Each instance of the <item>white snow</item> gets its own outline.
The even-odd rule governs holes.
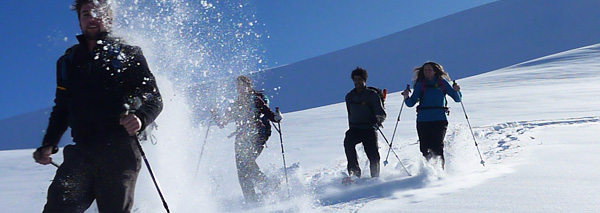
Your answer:
[[[160,84],[165,100],[165,112],[158,118],[157,145],[144,143],[145,150],[172,212],[357,212],[566,212],[593,212],[599,207],[600,169],[598,134],[600,130],[600,87],[597,83],[600,79],[600,44],[560,53],[491,72],[457,80],[462,88],[465,106],[481,153],[486,162],[485,167],[479,164],[479,156],[460,104],[450,103],[451,110],[450,123],[446,138],[447,168],[443,171],[423,162],[418,151],[414,108],[404,108],[394,142],[395,150],[404,164],[413,175],[408,177],[392,153],[379,179],[363,179],[357,185],[341,186],[341,181],[346,163],[342,143],[347,124],[345,105],[341,103],[285,114],[282,127],[290,193],[291,197],[286,199],[288,186],[283,176],[281,144],[275,130],[258,162],[264,172],[281,180],[281,190],[260,205],[244,205],[237,179],[233,154],[233,139],[226,138],[234,128],[230,125],[223,129],[211,127],[199,170],[195,172],[206,129],[188,124],[186,120],[189,116],[183,100],[177,100],[167,83]],[[31,157],[32,149],[0,151],[0,195],[2,212],[39,212],[43,207],[47,188],[55,171],[55,167],[36,165]],[[146,169],[142,169],[136,191],[135,212],[165,212]],[[387,138],[391,137],[402,99],[399,93],[391,93],[386,102],[388,117],[383,130]],[[359,158],[363,173],[368,174],[366,158],[359,144]],[[384,161],[387,148],[380,136],[380,152]],[[62,162],[61,155],[54,156],[56,162]],[[352,89],[352,82],[348,80],[348,90]],[[95,206],[87,212],[96,212]]]
[[[257,205],[244,204],[235,169],[233,139],[227,137],[235,128],[230,124],[223,129],[199,125],[194,114],[199,106],[211,101],[184,97],[194,89],[190,82],[215,80],[228,73],[238,74],[253,70],[253,63],[262,59],[260,54],[254,54],[254,39],[234,43],[228,35],[254,33],[254,29],[233,29],[184,24],[198,15],[204,23],[212,22],[223,14],[245,19],[244,12],[223,13],[205,1],[200,2],[206,9],[206,17],[184,11],[152,13],[152,7],[128,7],[128,2],[120,5],[125,12],[116,17],[129,17],[135,25],[120,24],[124,36],[143,48],[158,81],[166,108],[157,120],[156,144],[145,142],[143,146],[172,212],[490,212],[594,212],[599,206],[599,170],[600,90],[600,43],[540,58],[482,74],[486,71],[547,54],[597,42],[595,23],[586,15],[598,16],[592,11],[597,2],[552,1],[540,7],[542,0],[522,4],[514,1],[502,1],[441,19],[404,32],[313,59],[280,70],[293,69],[286,73],[273,69],[264,74],[266,83],[256,87],[276,88],[271,96],[275,103],[302,105],[314,99],[310,104],[321,107],[288,113],[284,113],[282,127],[288,178],[284,176],[281,143],[275,130],[258,162],[263,172],[281,181],[280,190]],[[347,166],[342,143],[348,125],[345,103],[320,106],[336,100],[301,93],[307,91],[344,98],[340,91],[349,91],[353,86],[345,71],[345,62],[370,67],[370,83],[398,80],[396,88],[403,88],[410,74],[396,71],[399,67],[407,70],[425,60],[435,60],[445,65],[452,76],[478,75],[456,80],[462,87],[464,103],[478,146],[474,142],[461,105],[452,102],[449,128],[446,137],[446,171],[424,162],[418,149],[414,108],[404,107],[394,141],[394,149],[402,163],[391,153],[379,179],[368,179],[368,163],[361,145],[357,146],[361,168],[366,177],[351,186],[340,185]],[[41,212],[48,187],[56,169],[52,166],[42,166],[33,162],[32,149],[0,151],[0,212]],[[35,147],[47,122],[47,115],[41,116],[47,109],[1,121],[4,148]],[[144,165],[137,184],[134,212],[164,212],[162,204]],[[383,130],[387,138],[391,138],[402,101],[400,93],[390,93],[386,103],[388,117]],[[221,89],[210,94],[220,101],[229,99],[225,81],[219,81]],[[480,29],[486,29],[484,36],[471,32],[483,32],[463,23],[471,23],[472,17],[482,17]],[[432,29],[446,29],[433,40],[415,31],[428,32]],[[380,137],[379,143],[382,164],[386,159],[387,143]],[[389,41],[398,39],[410,46],[400,48],[390,45]],[[398,59],[393,50],[414,51]],[[196,35],[192,40],[179,32],[187,27],[193,32],[184,35]],[[424,44],[441,49],[432,56]],[[287,89],[298,91],[301,95],[284,95]],[[203,73],[202,79],[195,78],[191,69]],[[485,160],[485,167],[481,165],[477,147]],[[517,7],[527,13],[509,14]],[[61,153],[53,156],[56,162],[62,163]],[[215,88],[207,87],[195,95],[200,95]],[[273,81],[269,75],[279,79],[287,77],[288,81]],[[406,39],[407,34],[426,41]],[[310,66],[329,68],[326,73]],[[94,204],[87,212],[98,212]],[[364,49],[379,53],[365,55]],[[331,75],[326,79],[313,73]],[[402,165],[413,175],[407,175]],[[201,161],[199,154],[205,146]],[[564,19],[557,25],[556,19]]]

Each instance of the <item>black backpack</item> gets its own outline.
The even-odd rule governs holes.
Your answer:
[[[379,96],[382,104],[385,110],[385,102],[387,93],[387,89],[384,89],[382,90],[376,87],[368,86],[367,85],[367,89],[375,91]]]
[[[260,120],[261,120],[260,124],[261,123],[258,134],[258,144],[260,145],[264,145],[272,133],[270,120],[265,116],[261,114]],[[257,97],[264,101],[267,106],[269,105],[269,101],[268,97],[264,94],[265,93],[261,91],[255,93]]]
[[[72,69],[75,50],[79,47],[79,44],[76,44],[71,47],[67,49],[61,59],[59,66],[59,70],[57,74],[57,82],[58,86],[64,89],[66,89],[66,85],[68,80],[70,70]]]

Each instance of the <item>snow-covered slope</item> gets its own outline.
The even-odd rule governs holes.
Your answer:
[[[0,120],[0,135],[2,135],[2,143],[0,143],[0,150],[36,148],[40,146],[43,137],[48,124],[48,118],[52,109],[49,106],[49,108],[38,110],[4,119]],[[66,144],[71,142],[70,129],[69,129],[61,140],[60,144]]]
[[[274,95],[273,104],[279,106],[286,112],[316,107],[343,101],[344,96],[352,85],[349,74],[357,65],[369,70],[368,84],[388,89],[392,91],[399,91],[411,80],[410,71],[428,60],[432,60],[441,63],[453,78],[462,78],[494,70],[555,53],[594,44],[600,43],[600,15],[597,11],[600,6],[600,1],[592,0],[526,0],[501,0],[457,13],[365,43],[306,60],[272,69],[260,74],[264,80],[264,87],[268,93]],[[424,12],[436,12],[425,8],[418,8]]]
[[[278,136],[269,139],[267,148],[258,160],[263,171],[281,179],[281,190],[258,207],[241,204],[242,196],[237,182],[233,151],[233,139],[227,138],[233,127],[228,125],[225,129],[210,128],[202,161],[197,161],[207,127],[189,127],[181,122],[181,109],[171,111],[161,117],[157,145],[146,143],[144,147],[173,212],[197,212],[199,208],[206,212],[240,211],[345,212],[351,211],[378,212],[471,212],[492,211],[531,212],[563,211],[588,212],[597,210],[598,188],[600,161],[596,154],[600,149],[597,139],[600,122],[600,102],[597,98],[600,88],[595,82],[600,81],[600,44],[545,57],[457,81],[463,87],[464,103],[480,149],[486,161],[485,167],[479,164],[479,158],[460,104],[451,103],[450,125],[446,139],[447,171],[442,171],[422,162],[416,138],[414,108],[404,108],[394,144],[396,153],[412,175],[408,177],[393,154],[389,159],[390,164],[383,168],[380,179],[363,179],[360,184],[344,187],[339,183],[346,166],[342,143],[347,124],[345,108],[341,103],[285,114],[282,127],[291,198],[287,198],[287,185],[282,174],[282,153]],[[45,192],[55,168],[34,164],[29,150],[0,151],[1,166],[0,193],[2,212],[39,212],[44,202]],[[137,185],[135,212],[164,212],[147,172],[143,170]],[[388,117],[383,132],[390,138],[402,100],[399,92],[388,95],[387,106]],[[380,137],[380,151],[383,159],[387,150],[384,142]],[[360,165],[366,170],[366,157],[360,153]],[[167,101],[165,107],[177,107],[171,102]],[[173,135],[184,134],[175,141]],[[62,162],[58,154],[56,161]]]
[[[440,61],[453,78],[462,78],[490,71],[547,55],[600,42],[600,14],[596,10],[600,5],[600,0],[558,0],[554,1],[538,0],[519,1],[515,0],[502,0],[455,14],[375,40],[307,60],[257,73],[258,88],[264,88],[271,97],[272,106],[278,106],[285,112],[322,106],[343,101],[343,96],[353,87],[348,74],[357,66],[365,67],[370,72],[368,84],[395,91],[403,88],[411,79],[410,70],[428,60]],[[202,45],[185,43],[191,39],[185,37],[181,38],[181,31],[187,31],[187,18],[199,15],[186,13],[189,8],[170,8],[170,4],[163,5],[162,9],[156,11],[146,3],[136,2],[123,3],[124,14],[117,14],[117,22],[132,19],[141,25],[130,26],[123,24],[124,35],[143,47],[154,70],[181,88],[190,87],[183,78],[193,82],[216,80],[205,76],[222,76],[225,71],[236,73],[252,71],[251,60],[256,55],[245,55],[248,49],[255,49],[250,41],[243,41],[241,45],[231,41],[224,48],[219,42],[229,39],[226,35],[232,35],[248,29],[231,29],[220,27],[191,27],[193,32],[217,36],[213,39],[201,40]],[[0,150],[37,147],[47,124],[49,108],[0,121],[0,133],[3,137]],[[219,98],[211,97],[207,100],[198,101],[197,97],[208,92],[204,90],[190,95],[186,101],[196,108],[206,107],[206,103]],[[219,11],[210,10],[206,17],[199,17],[209,26],[211,14],[218,18]],[[223,93],[223,81],[218,81],[218,89],[212,88],[208,94]],[[181,90],[168,95],[181,97]],[[158,22],[161,27],[151,28]],[[228,11],[232,17],[237,12]],[[27,130],[19,131],[25,124]],[[165,11],[180,11],[174,14]],[[251,30],[243,33],[256,33]],[[180,47],[173,48],[174,43]],[[146,8],[141,10],[131,8]]]

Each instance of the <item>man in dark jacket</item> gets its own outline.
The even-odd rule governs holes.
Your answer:
[[[63,151],[64,161],[57,171],[53,181],[48,190],[47,201],[43,212],[83,212],[96,200],[100,212],[130,212],[133,205],[134,190],[141,163],[140,151],[136,146],[136,134],[144,129],[155,120],[162,109],[162,100],[155,81],[140,48],[125,44],[119,39],[108,35],[112,18],[109,6],[104,1],[76,0],[73,6],[78,15],[82,35],[77,36],[79,43],[68,49],[64,55],[57,61],[57,85],[55,103],[50,116],[48,127],[41,146],[33,154],[35,161],[44,165],[51,163],[50,155],[58,151],[57,146],[67,127],[71,128],[72,137],[75,144],[66,146]]]
[[[348,114],[349,128],[345,135],[344,144],[345,152],[348,163],[347,167],[349,176],[361,177],[361,172],[357,158],[357,153],[354,146],[362,142],[365,151],[370,163],[370,167],[371,177],[379,177],[379,168],[380,156],[378,151],[377,136],[377,130],[385,119],[386,115],[379,93],[373,89],[367,88],[366,83],[368,75],[365,69],[358,67],[350,73],[355,86],[355,88],[346,95],[345,100]]]

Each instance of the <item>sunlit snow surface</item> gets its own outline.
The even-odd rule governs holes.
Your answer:
[[[235,4],[210,5],[200,0],[200,6],[189,6],[184,3],[163,3],[159,10],[144,6],[157,2],[135,1],[117,6],[124,13],[117,13],[117,33],[132,43],[141,46],[158,81],[165,103],[165,109],[158,119],[157,144],[144,142],[144,148],[172,212],[264,212],[268,211],[311,212],[349,212],[358,211],[413,212],[430,211],[434,212],[529,211],[564,211],[585,212],[597,209],[600,161],[597,154],[600,150],[597,140],[600,128],[599,87],[600,73],[600,45],[586,47],[546,57],[457,81],[462,88],[466,110],[486,165],[479,164],[479,156],[460,104],[451,102],[450,124],[446,138],[447,169],[443,171],[423,162],[419,153],[415,127],[415,109],[404,107],[394,142],[395,151],[413,176],[407,175],[392,153],[378,179],[361,179],[358,184],[345,187],[340,184],[345,170],[345,159],[342,143],[347,126],[347,113],[343,103],[285,114],[282,126],[286,163],[288,167],[288,185],[283,175],[282,150],[278,135],[274,132],[258,162],[264,172],[281,180],[280,190],[260,204],[252,205],[244,204],[236,173],[232,139],[227,138],[234,128],[231,124],[223,129],[210,126],[203,156],[200,162],[199,155],[207,129],[194,113],[202,113],[203,106],[220,105],[233,97],[231,87],[211,81],[257,69],[253,65],[261,58],[253,43],[258,36],[252,30],[254,20]],[[2,212],[40,212],[45,202],[46,191],[55,171],[54,167],[35,164],[31,158],[32,150],[0,151],[0,195]],[[146,168],[141,171],[137,186],[134,212],[165,212]],[[383,131],[390,140],[402,99],[398,92],[388,95],[386,105],[388,116]],[[368,174],[366,157],[359,144],[359,161],[364,173]],[[204,29],[201,24],[216,21],[223,24],[223,28]],[[385,141],[380,137],[380,152],[384,162],[387,151]],[[214,7],[225,7],[235,12],[229,13],[217,12]],[[249,41],[239,42],[237,35],[243,35]],[[59,154],[54,156],[55,162],[63,162]],[[229,26],[241,23],[239,31]],[[199,27],[189,27],[196,20]],[[191,11],[186,8],[205,8]],[[205,39],[214,35],[219,39]],[[128,23],[118,18],[129,18]],[[353,84],[348,81],[348,91]],[[88,212],[96,212],[93,206]]]
[[[458,80],[463,89],[464,103],[486,166],[480,165],[477,152],[460,104],[451,103],[450,124],[446,139],[447,170],[443,171],[424,163],[420,157],[415,130],[415,114],[413,108],[404,108],[394,144],[395,150],[413,176],[407,176],[392,153],[379,179],[364,179],[358,184],[345,187],[341,185],[345,164],[342,142],[347,125],[345,108],[343,103],[286,114],[282,125],[286,162],[289,168],[288,178],[291,197],[287,198],[287,186],[283,177],[281,148],[278,136],[271,137],[265,150],[258,163],[267,174],[280,177],[281,190],[260,205],[244,205],[237,180],[233,152],[233,140],[226,138],[234,126],[221,129],[211,126],[199,170],[195,172],[206,127],[187,124],[184,104],[168,104],[159,120],[158,141],[156,145],[145,143],[144,147],[171,208],[175,212],[195,212],[199,210],[214,212],[231,211],[284,211],[301,212],[324,211],[473,211],[559,211],[563,210],[592,211],[596,207],[600,162],[596,154],[600,149],[597,138],[600,127],[597,95],[600,89],[594,82],[600,80],[599,67],[600,45],[595,45],[520,64],[492,72]],[[0,151],[2,163],[0,170],[2,174],[0,195],[3,199],[2,211],[36,212],[41,210],[48,184],[55,171],[53,167],[34,164],[30,157],[32,150]],[[146,170],[142,170],[137,186],[135,212],[162,212],[163,208]],[[385,124],[384,132],[390,139],[401,102],[400,95],[396,93],[388,95],[387,106],[389,117]],[[359,152],[360,164],[366,170],[366,156]],[[382,162],[387,150],[380,137]],[[55,155],[56,161],[61,163],[61,155]]]

